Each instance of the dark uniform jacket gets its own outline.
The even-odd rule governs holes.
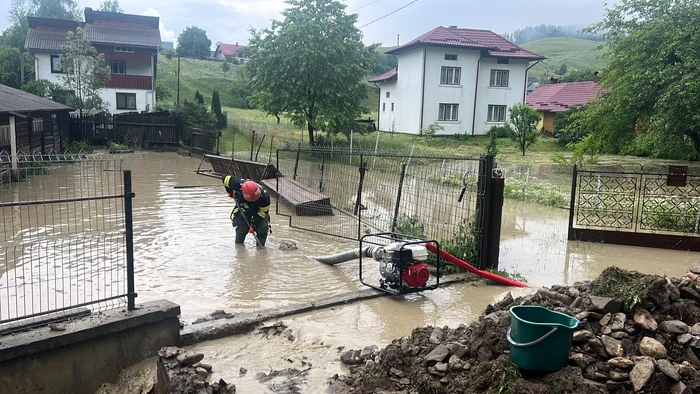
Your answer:
[[[244,212],[246,217],[252,226],[257,226],[263,220],[268,220],[270,205],[270,197],[264,188],[258,185],[262,193],[256,202],[250,202],[244,199],[241,190],[242,184],[248,180],[225,175],[226,176],[222,176],[222,181],[229,196],[235,199]],[[245,225],[245,222],[237,223],[240,218],[238,206],[231,212],[231,218],[236,225]]]

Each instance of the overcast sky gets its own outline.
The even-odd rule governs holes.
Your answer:
[[[604,10],[602,0],[420,0],[362,29],[366,44],[380,43],[386,46],[395,45],[398,34],[402,44],[438,26],[456,25],[462,27],[489,29],[499,33],[537,24],[576,25],[587,25],[602,18]],[[120,5],[127,13],[159,16],[162,41],[173,41],[185,27],[195,25],[206,30],[213,46],[219,41],[227,43],[247,43],[249,27],[260,28],[268,26],[271,19],[281,19],[279,12],[285,7],[284,0],[153,0],[146,2],[139,0],[119,0]],[[345,0],[349,10],[359,13],[358,27],[369,23],[411,2],[413,0]],[[7,16],[11,0],[0,0],[0,14],[6,17],[0,21],[0,30],[9,27]],[[98,8],[101,0],[79,0],[80,7]]]

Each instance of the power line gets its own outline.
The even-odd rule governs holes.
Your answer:
[[[370,22],[358,28],[360,28],[361,29],[372,24],[389,16],[405,8],[418,1],[419,0],[414,0],[401,7]]]
[[[369,3],[354,9],[348,12],[352,13],[368,6],[376,3],[382,0],[375,0]]]

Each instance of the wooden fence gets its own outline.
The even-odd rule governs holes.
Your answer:
[[[222,134],[220,130],[209,130],[199,126],[190,124],[191,125],[186,126],[192,137],[192,149],[204,153],[209,153],[219,155],[219,139]]]
[[[155,145],[178,145],[180,141],[180,134],[176,119],[169,111],[158,111],[160,112],[111,114],[103,113],[85,117],[81,119],[76,116],[71,116],[71,140],[86,140],[98,143],[103,143],[110,141],[121,143],[127,140],[136,146]]]

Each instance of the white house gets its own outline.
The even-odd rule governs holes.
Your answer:
[[[398,57],[397,68],[370,80],[378,86],[380,92],[378,130],[414,134],[418,134],[432,123],[437,122],[446,129],[440,134],[485,135],[493,125],[504,124],[509,107],[525,100],[528,70],[544,57],[521,48],[491,31],[440,26],[404,45],[387,52]]]
[[[28,17],[29,27],[25,47],[34,56],[35,62],[34,80],[47,80],[54,83],[62,84],[60,61],[61,47],[66,43],[66,36],[69,31],[75,31],[77,27],[83,27],[88,39],[97,50],[104,55],[111,69],[111,77],[100,94],[108,109],[112,113],[152,110],[156,101],[156,79],[157,57],[161,44],[158,17],[143,16],[117,13],[95,11],[90,8],[85,8],[85,22]]]

